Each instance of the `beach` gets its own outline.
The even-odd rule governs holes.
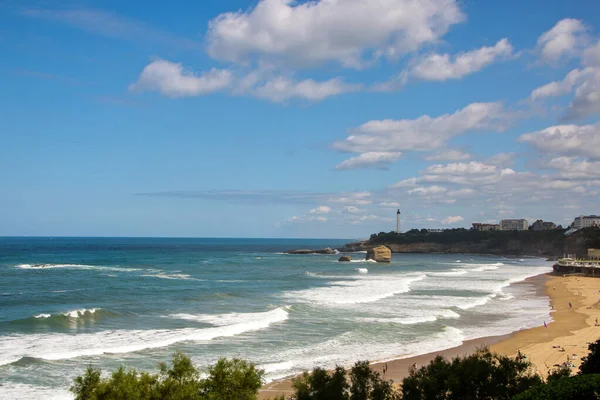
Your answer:
[[[596,341],[600,336],[600,326],[596,326],[597,318],[600,318],[600,279],[574,276],[567,277],[548,275],[544,274],[527,279],[525,283],[534,283],[540,293],[546,293],[553,308],[551,313],[552,321],[546,321],[546,327],[542,326],[518,331],[512,334],[500,336],[492,336],[466,341],[462,345],[444,350],[407,358],[374,363],[372,366],[374,370],[381,372],[387,363],[386,378],[398,383],[407,375],[411,365],[420,366],[426,364],[438,355],[450,358],[467,355],[479,347],[489,346],[492,351],[513,357],[520,351],[532,364],[536,372],[545,378],[551,368],[568,361],[573,372],[577,372],[583,356],[587,354],[588,343]],[[292,394],[291,379],[266,384],[260,395],[259,399],[268,399],[282,394],[287,395]]]

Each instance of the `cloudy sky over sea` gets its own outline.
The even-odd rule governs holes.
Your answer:
[[[373,232],[394,230],[396,208],[403,211],[403,229],[453,227],[508,218],[543,219],[566,225],[578,214],[597,213],[600,163],[600,2],[592,0],[478,1],[430,0],[322,0],[318,1],[242,0],[167,2],[118,1],[86,2],[0,0],[0,194],[0,235],[197,236],[254,237],[363,237]]]

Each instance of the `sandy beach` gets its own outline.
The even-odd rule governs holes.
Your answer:
[[[600,339],[600,326],[596,326],[596,321],[600,319],[600,278],[566,277],[547,275],[540,275],[527,280],[548,296],[553,307],[552,321],[547,321],[547,327],[542,326],[516,332],[510,335],[486,337],[468,341],[457,347],[423,355],[373,364],[373,369],[381,372],[386,363],[388,370],[385,377],[398,383],[408,374],[409,367],[414,364],[421,365],[426,364],[438,354],[448,358],[465,355],[482,346],[489,346],[493,351],[510,356],[515,356],[519,350],[532,362],[537,372],[544,377],[552,367],[568,361],[573,371],[577,372],[582,356],[586,356],[588,343]],[[259,398],[264,400],[281,394],[288,395],[293,393],[290,379],[267,384],[261,391]]]

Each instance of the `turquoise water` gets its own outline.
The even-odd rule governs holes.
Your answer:
[[[551,270],[551,264],[540,259],[465,255],[394,255],[391,265],[366,262],[363,253],[352,253],[354,263],[337,263],[338,255],[289,255],[281,253],[287,249],[341,247],[347,240],[88,238],[0,238],[0,399],[70,398],[67,390],[73,378],[88,365],[111,369],[123,364],[145,370],[156,370],[156,363],[167,360],[174,351],[183,350],[202,368],[225,356],[248,358],[264,368],[270,381],[319,365],[349,364],[359,359],[379,360],[414,355],[455,346],[468,339],[506,333],[550,321],[548,301],[529,284],[513,284]]]

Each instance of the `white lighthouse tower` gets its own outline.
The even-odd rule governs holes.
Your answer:
[[[401,213],[399,209],[397,211],[397,222],[396,233],[401,233],[400,229]]]

